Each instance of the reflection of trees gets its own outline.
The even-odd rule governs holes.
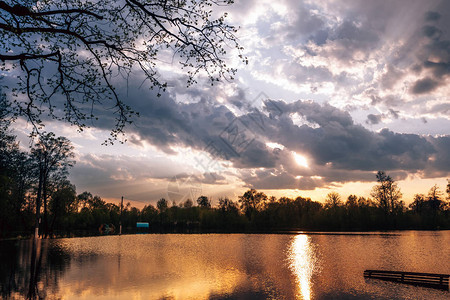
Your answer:
[[[20,247],[11,247],[10,252],[19,250],[23,252],[21,257],[27,259],[25,264],[19,264],[20,258],[16,257],[13,270],[16,279],[26,275],[26,279],[16,284],[16,288],[11,287],[4,298],[12,297],[23,298],[29,294],[32,298],[54,298],[83,295],[88,297],[101,295],[107,298],[114,295],[127,300],[137,291],[149,299],[157,299],[163,297],[205,299],[209,297],[226,298],[279,298],[290,299],[294,297],[295,284],[291,273],[284,262],[288,253],[284,252],[291,239],[288,235],[228,235],[226,239],[221,235],[144,235],[139,236],[116,236],[46,241],[42,241],[41,252],[37,251],[35,263],[38,267],[41,256],[41,267],[36,268],[35,276],[37,280],[32,283],[32,288],[29,292],[32,242],[21,243]],[[9,279],[1,277],[3,283]]]
[[[59,281],[62,276],[70,266],[71,262],[70,256],[63,248],[55,246],[46,240],[35,239],[24,241],[8,241],[0,243],[0,259],[2,266],[0,269],[0,283],[1,289],[0,296],[3,298],[18,298],[39,299],[46,298],[47,294],[53,294],[58,291],[58,285]],[[39,290],[43,283],[44,288]]]
[[[30,263],[29,282],[29,287],[27,297],[29,299],[42,298],[39,296],[39,292],[37,283],[41,267],[42,258],[41,245],[41,240],[34,238],[32,241],[31,259]]]
[[[2,299],[5,299],[11,297],[12,292],[18,292],[21,288],[23,292],[23,284],[21,284],[24,280],[28,272],[23,268],[17,268],[16,265],[19,260],[18,256],[23,257],[23,252],[16,248],[14,241],[3,241],[0,245],[0,260],[1,264],[0,273],[0,294]]]

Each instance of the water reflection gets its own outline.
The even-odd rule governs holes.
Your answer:
[[[28,292],[27,297],[29,299],[35,299],[39,295],[38,282],[42,260],[41,240],[36,238],[32,240],[31,260],[30,263],[30,280]]]
[[[34,258],[32,241],[0,241],[0,298],[11,299],[35,298],[46,299],[255,299],[327,299],[331,298],[364,299],[448,299],[448,292],[439,291],[390,283],[364,280],[362,273],[364,269],[402,269],[414,271],[445,273],[450,269],[450,248],[442,246],[450,244],[450,232],[434,233],[417,232],[394,235],[283,235],[231,234],[175,235],[137,235],[45,240],[39,241]]]
[[[312,245],[310,239],[307,235],[297,235],[293,240],[289,252],[290,268],[296,276],[297,288],[297,292],[296,294],[297,298],[307,300],[311,299],[311,288],[312,284],[311,280],[314,272],[318,270],[316,255]]]
[[[151,299],[167,298],[180,299],[213,299],[235,298],[243,295],[247,298],[255,298],[290,299],[290,278],[285,275],[290,273],[284,265],[278,263],[289,239],[289,236],[282,237],[258,235],[227,235],[225,241],[223,235],[142,235],[140,236],[130,236],[59,240],[58,245],[72,256],[72,265],[61,281],[58,294],[67,298],[90,299],[102,296],[112,299],[126,299],[139,296]],[[280,291],[279,287],[287,287],[287,293]]]

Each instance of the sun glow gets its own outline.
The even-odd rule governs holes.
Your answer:
[[[295,152],[292,152],[295,160],[298,165],[303,167],[305,168],[309,168],[308,162],[305,156],[299,154]]]

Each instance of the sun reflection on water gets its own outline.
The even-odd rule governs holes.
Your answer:
[[[298,299],[303,299],[307,300],[311,299],[311,279],[313,274],[317,269],[317,261],[310,239],[307,235],[297,235],[293,240],[291,245],[289,251],[290,268],[294,274],[296,278],[297,286],[297,290],[296,295]]]

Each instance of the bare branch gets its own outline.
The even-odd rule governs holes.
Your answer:
[[[74,8],[73,9],[59,10],[46,11],[40,12],[35,12],[31,11],[28,7],[18,4],[11,7],[5,1],[0,1],[0,8],[14,15],[19,16],[29,16],[33,17],[38,16],[57,15],[62,14],[73,14],[75,13],[80,14],[84,14],[92,16],[102,21],[103,16],[99,15],[87,10]]]

